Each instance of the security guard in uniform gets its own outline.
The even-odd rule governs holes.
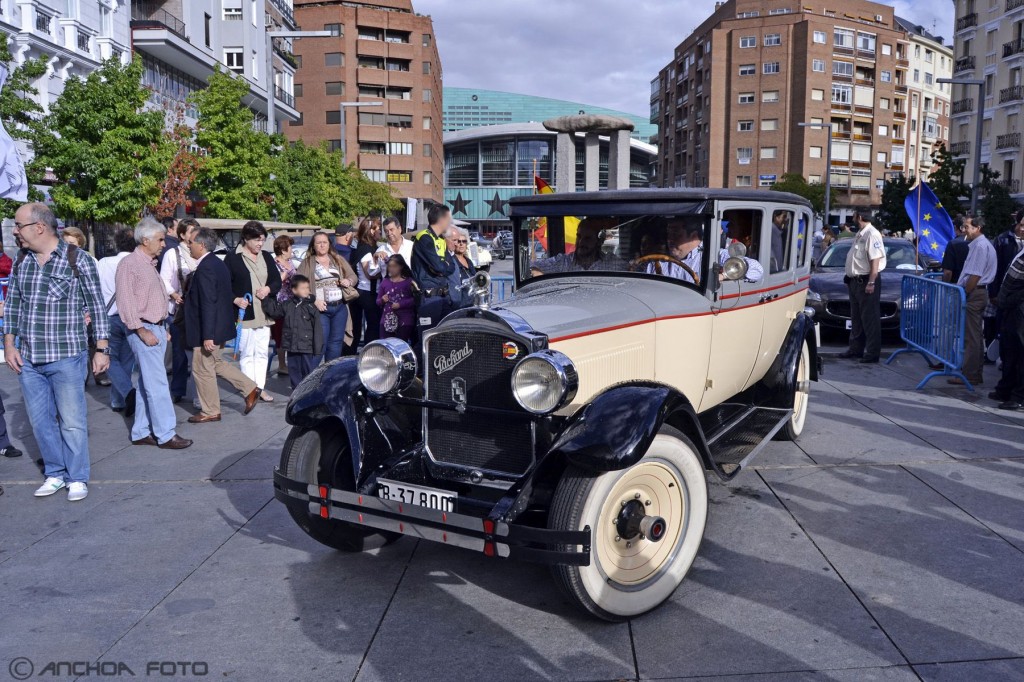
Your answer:
[[[848,350],[838,356],[841,358],[859,358],[860,363],[878,363],[881,350],[880,296],[881,284],[881,273],[886,265],[886,255],[882,235],[871,223],[869,214],[858,212],[855,216],[855,224],[859,227],[847,256],[845,268],[846,274],[844,281],[848,287],[851,312],[851,330]]]
[[[443,205],[435,204],[428,211],[428,219],[429,227],[419,232],[414,241],[411,269],[415,280],[419,286],[422,293],[422,300],[419,306],[418,315],[419,328],[422,332],[436,325],[453,309],[449,292],[449,278],[455,270],[455,264],[448,254],[447,244],[444,236],[452,224],[450,209]]]

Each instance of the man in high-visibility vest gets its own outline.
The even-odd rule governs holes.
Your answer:
[[[443,205],[436,204],[428,210],[428,219],[429,227],[419,232],[414,241],[411,267],[413,276],[423,294],[418,313],[418,321],[421,332],[434,326],[453,309],[448,287],[448,278],[454,271],[455,265],[448,253],[445,235],[452,223],[450,209]]]

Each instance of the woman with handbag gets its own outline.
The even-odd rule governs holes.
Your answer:
[[[295,271],[295,267],[292,260],[294,240],[290,236],[282,235],[274,239],[273,246],[275,256],[274,262],[279,272],[282,282],[281,288],[277,296],[277,300],[283,303],[291,298],[290,280]],[[275,324],[272,328],[271,336],[274,341],[278,363],[277,375],[287,376],[289,372],[286,360],[286,354],[283,348],[283,324]]]
[[[257,221],[249,221],[242,226],[240,242],[235,252],[228,255],[224,261],[231,275],[235,307],[244,312],[242,319],[242,328],[238,352],[241,372],[255,382],[260,391],[260,398],[266,402],[273,402],[273,397],[264,391],[269,361],[269,347],[272,327],[275,322],[264,313],[262,301],[269,297],[276,297],[281,287],[281,277],[271,255],[262,248],[267,236],[265,228]]]
[[[378,339],[381,311],[376,302],[376,285],[381,276],[379,263],[375,256],[378,246],[380,231],[379,223],[375,219],[365,218],[360,223],[357,232],[357,244],[350,257],[350,263],[358,277],[357,289],[359,293],[358,299],[354,300],[350,306],[353,340],[348,354],[356,354],[361,341],[367,342]]]
[[[320,319],[324,334],[324,348],[323,361],[329,362],[341,356],[348,316],[347,302],[358,298],[359,294],[354,287],[357,278],[349,263],[340,257],[334,249],[327,233],[320,232],[314,235],[305,257],[295,272],[308,278],[314,285],[315,304],[320,313]],[[313,364],[319,364],[318,360]]]

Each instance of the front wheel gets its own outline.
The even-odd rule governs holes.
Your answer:
[[[810,353],[806,340],[802,346],[801,353],[796,372],[796,388],[794,394],[792,415],[783,428],[777,432],[776,440],[789,441],[796,441],[803,432],[807,414],[809,401],[810,367]]]
[[[644,457],[630,469],[596,474],[571,466],[565,472],[556,490],[551,509],[549,527],[568,530],[581,530],[589,526],[592,534],[590,566],[557,566],[553,568],[556,581],[571,600],[582,609],[604,620],[618,621],[647,612],[665,601],[681,582],[695,559],[704,533],[708,503],[707,485],[703,465],[691,441],[679,431],[666,427],[658,433]]]
[[[286,440],[280,460],[280,469],[288,478],[314,485],[326,485],[332,488],[340,488],[351,491],[355,490],[347,435],[343,427],[323,426],[317,429],[293,428]],[[363,551],[367,538],[376,535],[375,531],[344,522],[327,520],[310,514],[306,511],[288,506],[289,513],[300,528],[312,538],[329,547],[340,550],[354,552]],[[385,540],[391,541],[399,536],[392,533],[382,534]]]

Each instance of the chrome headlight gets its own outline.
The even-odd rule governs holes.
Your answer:
[[[512,389],[515,399],[525,410],[538,415],[547,414],[562,407],[574,398],[578,388],[578,376],[575,368],[570,359],[563,353],[553,350],[542,350],[526,357],[517,365],[512,374]]]
[[[361,383],[372,395],[383,396],[398,392],[408,387],[416,376],[417,365],[415,353],[404,341],[394,338],[390,338],[368,342],[358,356],[358,372]]]
[[[726,279],[730,281],[736,281],[742,279],[746,276],[748,269],[748,265],[744,257],[732,256],[726,260],[722,266],[722,271]]]

